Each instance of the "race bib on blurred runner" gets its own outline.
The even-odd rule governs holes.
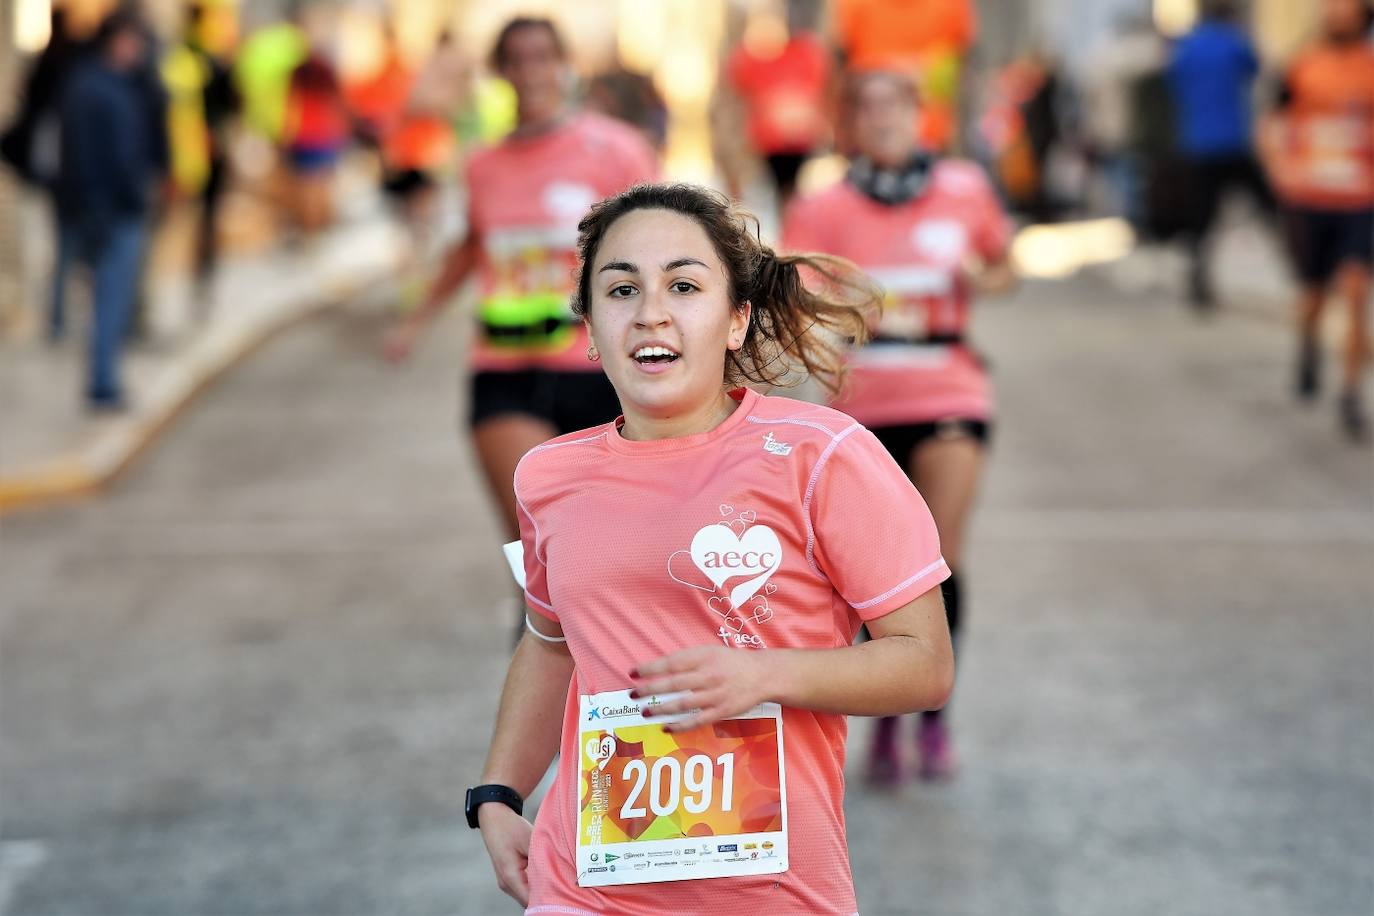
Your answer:
[[[738,717],[681,733],[667,734],[662,726],[677,717],[643,719],[639,707],[669,700],[670,696],[631,701],[627,690],[580,697],[576,860],[579,886],[600,886],[777,873],[787,870],[786,796],[781,707],[767,702]]]

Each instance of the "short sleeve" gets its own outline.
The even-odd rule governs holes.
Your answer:
[[[526,580],[525,585],[525,598],[529,607],[555,622],[559,622],[559,617],[552,605],[548,590],[546,565],[539,555],[538,546],[538,527],[533,517],[526,508],[517,484],[516,495],[518,517],[522,547]]]
[[[904,606],[948,578],[951,573],[942,556],[936,526],[927,505],[908,478],[872,433],[857,424],[818,461],[808,515],[813,529],[812,561],[862,619],[873,620]]]

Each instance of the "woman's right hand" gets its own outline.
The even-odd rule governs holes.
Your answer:
[[[500,889],[523,906],[528,907],[529,891],[527,871],[530,842],[533,828],[530,822],[505,805],[497,803],[489,803],[481,806],[478,811],[479,827],[493,866]]]

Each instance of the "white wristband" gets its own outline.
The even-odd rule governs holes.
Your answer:
[[[528,615],[525,616],[525,625],[527,629],[539,639],[551,643],[567,643],[567,637],[555,637],[549,636],[538,631],[532,624]]]

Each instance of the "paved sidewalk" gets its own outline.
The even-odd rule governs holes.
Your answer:
[[[275,248],[265,254],[226,259],[213,287],[212,303],[196,302],[188,280],[180,276],[159,280],[149,307],[153,315],[179,310],[204,313],[179,333],[126,349],[124,371],[131,409],[120,415],[100,416],[86,412],[81,396],[85,359],[84,327],[73,327],[66,340],[53,347],[39,341],[0,343],[0,515],[14,508],[76,497],[99,489],[130,464],[205,386],[278,330],[310,314],[339,303],[393,270],[404,247],[403,233],[376,214],[344,224],[297,250]]]

